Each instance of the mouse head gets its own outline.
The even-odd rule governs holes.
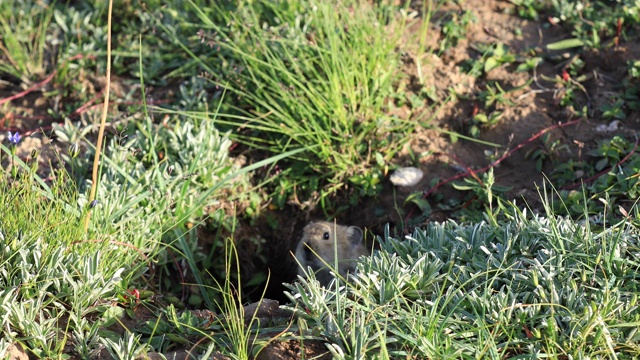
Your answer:
[[[338,260],[343,262],[344,266],[348,266],[348,261],[357,258],[361,253],[363,235],[363,231],[358,227],[337,225],[327,222],[313,222],[306,226],[303,231],[303,235],[296,249],[296,257],[304,269],[309,266],[315,270],[319,270],[326,267],[323,263],[332,264],[335,262],[335,248],[337,247]]]

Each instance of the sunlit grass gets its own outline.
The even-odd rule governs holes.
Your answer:
[[[305,280],[290,286],[290,298],[299,317],[298,324],[307,336],[320,333],[327,339],[336,358],[369,358],[384,348],[388,358],[492,358],[543,356],[553,358],[565,356],[580,358],[599,356],[632,358],[640,355],[636,327],[640,320],[638,308],[638,285],[640,265],[636,260],[640,247],[637,227],[625,221],[604,225],[602,217],[577,222],[567,218],[531,216],[511,206],[513,220],[491,225],[484,222],[466,225],[451,221],[440,224],[432,223],[401,240],[387,234],[379,240],[381,247],[371,257],[362,259],[357,277],[350,283],[339,282],[341,290],[319,288],[318,282]]]
[[[268,1],[239,5],[235,11],[226,11],[221,7],[215,7],[215,16],[210,16],[212,10],[191,3],[199,12],[200,23],[190,25],[204,29],[200,34],[203,43],[211,43],[216,51],[205,57],[191,52],[186,43],[180,44],[193,58],[194,62],[211,74],[226,74],[214,79],[216,85],[226,88],[240,117],[218,118],[219,125],[230,125],[237,130],[235,138],[257,149],[264,149],[276,154],[289,149],[302,148],[307,150],[304,155],[298,156],[288,170],[288,184],[281,184],[288,197],[297,186],[303,199],[318,191],[320,198],[351,185],[363,195],[372,195],[378,191],[385,166],[407,140],[415,126],[412,122],[390,115],[386,112],[400,77],[400,40],[408,19],[401,9],[391,7],[377,8],[360,1],[299,3],[291,1],[276,6]],[[286,196],[281,199],[276,196],[279,205],[285,204]]]

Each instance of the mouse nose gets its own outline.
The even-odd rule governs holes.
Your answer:
[[[308,243],[304,243],[303,249],[305,258],[310,259],[312,255],[311,247],[310,247]]]

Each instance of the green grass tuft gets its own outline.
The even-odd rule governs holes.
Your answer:
[[[236,138],[252,147],[276,154],[291,149],[301,148],[306,150],[305,154],[296,158],[285,171],[288,177],[279,184],[286,196],[276,196],[277,204],[281,206],[295,190],[301,198],[308,198],[317,190],[316,200],[348,186],[354,186],[362,196],[378,192],[384,166],[404,144],[415,125],[385,112],[400,75],[399,40],[404,30],[406,19],[399,11],[379,8],[355,1],[337,3],[288,1],[276,5],[266,1],[239,4],[233,13],[216,6],[208,12],[192,3],[200,12],[200,24],[191,25],[204,29],[200,34],[204,46],[212,46],[207,56],[192,55],[196,63],[214,76],[212,81],[230,92],[228,99],[235,101],[232,107],[242,116],[217,119],[217,124],[231,126],[238,130]],[[223,18],[216,20],[211,11]],[[188,44],[182,43],[187,52]]]

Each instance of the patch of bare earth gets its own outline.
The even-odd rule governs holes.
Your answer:
[[[288,341],[276,341],[271,343],[266,347],[256,356],[255,360],[278,360],[309,359],[328,360],[333,358],[333,357],[322,341],[316,340],[298,341],[300,340],[290,340]]]
[[[578,55],[585,63],[585,71],[588,75],[582,92],[577,94],[575,103],[580,107],[588,106],[590,117],[580,119],[574,125],[554,128],[548,131],[551,140],[560,139],[570,150],[562,155],[562,159],[580,159],[588,150],[596,147],[597,141],[618,134],[625,134],[629,139],[640,126],[637,112],[633,114],[614,133],[595,132],[597,125],[608,124],[610,120],[603,119],[599,110],[602,103],[612,102],[612,95],[621,92],[620,84],[626,75],[627,60],[637,59],[640,54],[640,43],[630,39],[626,42],[602,51],[574,49],[565,53],[546,51],[547,44],[571,37],[570,33],[558,26],[543,26],[543,21],[529,21],[514,15],[514,6],[506,1],[467,0],[459,5],[439,9],[434,15],[435,21],[451,12],[472,11],[477,20],[469,26],[466,37],[440,55],[412,53],[411,47],[406,57],[404,70],[408,78],[408,90],[417,96],[424,89],[434,88],[440,101],[454,90],[456,98],[440,107],[430,123],[418,127],[405,152],[398,157],[396,164],[407,166],[414,165],[409,156],[409,148],[413,154],[433,154],[420,159],[420,168],[425,174],[423,180],[412,189],[393,189],[389,183],[385,184],[385,191],[377,198],[364,200],[358,212],[347,216],[345,222],[378,230],[386,222],[399,225],[403,219],[399,213],[409,213],[413,206],[403,206],[406,196],[414,192],[428,192],[438,180],[447,179],[470,169],[478,175],[480,169],[489,167],[495,159],[524,144],[494,167],[497,184],[510,187],[507,197],[515,199],[525,198],[528,204],[536,205],[539,197],[535,187],[543,182],[543,173],[549,174],[554,168],[550,162],[545,163],[541,172],[536,170],[535,161],[525,157],[527,151],[542,144],[540,139],[528,142],[535,135],[546,129],[578,119],[573,108],[558,105],[563,91],[552,82],[543,80],[543,75],[549,78],[559,78],[566,67]],[[493,44],[504,43],[514,54],[533,53],[545,60],[534,72],[516,72],[518,63],[497,68],[480,77],[471,76],[464,69],[464,64],[481,59],[480,44]],[[500,123],[492,127],[482,127],[477,141],[459,139],[456,143],[439,129],[468,136],[473,116],[480,111],[487,113],[498,110],[503,113]],[[486,109],[479,95],[489,85],[498,83],[507,92],[510,105],[497,103]],[[442,194],[445,201],[450,198],[462,199],[464,195],[447,184],[430,194]],[[443,220],[450,216],[450,211],[439,211],[436,206],[426,221]],[[437,28],[430,32],[430,45],[435,46],[440,40],[441,35]],[[417,22],[406,37],[409,42],[422,25]],[[413,118],[428,118],[434,114],[413,114]],[[418,73],[424,74],[425,83],[420,85]],[[419,55],[422,59],[420,73],[417,68]],[[479,141],[492,143],[498,146],[485,145]],[[495,155],[493,159],[488,158],[489,151]],[[399,206],[403,211],[395,211]]]

